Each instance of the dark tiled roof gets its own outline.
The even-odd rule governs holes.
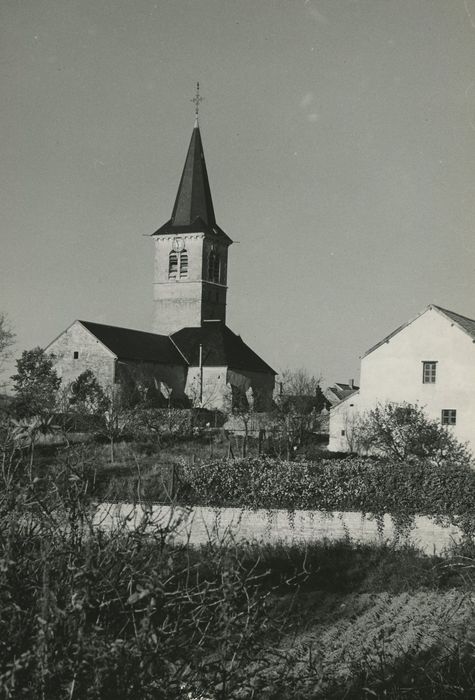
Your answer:
[[[78,321],[121,360],[133,360],[143,362],[153,362],[162,364],[185,365],[184,360],[168,336],[161,335],[135,330],[90,322]]]
[[[172,214],[172,221],[175,226],[187,226],[193,223],[196,218],[200,217],[207,224],[212,226],[216,222],[204,155],[200,131],[197,123],[193,130],[177,195]]]
[[[217,236],[222,240],[225,239],[228,244],[232,244],[232,239],[218,226],[215,224],[212,226],[207,225],[199,216],[192,224],[178,227],[174,225],[172,218],[168,221],[152,234],[152,236],[171,235],[182,233],[190,233],[201,232]]]
[[[333,405],[335,405],[341,401],[355,393],[359,390],[359,387],[353,385],[337,382],[333,386],[329,387],[325,390],[324,394],[328,401]]]
[[[204,321],[202,327],[187,327],[176,332],[171,337],[188,361],[191,366],[199,366],[199,348],[202,344],[202,356],[203,366],[226,366],[232,369],[274,374],[277,373],[266,363],[248,346],[244,342],[241,337],[233,333],[224,323],[217,321]]]
[[[475,320],[461,315],[454,312],[432,304],[433,308],[437,309],[452,320],[470,335],[475,340]]]
[[[201,231],[224,237],[231,242],[228,236],[217,226],[214,211],[200,132],[197,123],[193,130],[173,210],[171,219],[152,235],[163,235],[177,233],[196,232]]]

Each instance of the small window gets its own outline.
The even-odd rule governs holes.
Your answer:
[[[454,409],[443,409],[442,412],[441,417],[441,421],[442,425],[455,425],[456,423],[456,410]]]
[[[78,359],[79,357],[79,353],[78,351],[74,351],[73,354],[73,359]]]
[[[210,281],[219,283],[220,273],[220,260],[218,256],[215,251],[211,251],[209,255],[208,266],[208,278]]]
[[[423,361],[423,377],[422,379],[423,383],[430,383],[428,384],[436,383],[436,375],[437,361]]]
[[[180,254],[180,278],[184,278],[188,276],[188,256],[186,251],[182,251]]]
[[[341,431],[341,436],[345,436],[346,432],[343,428]]]
[[[176,253],[172,251],[169,255],[169,269],[168,274],[169,278],[176,278],[178,269],[178,257]]]

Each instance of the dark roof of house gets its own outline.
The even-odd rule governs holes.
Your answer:
[[[197,232],[201,231],[225,238],[230,243],[232,242],[225,232],[217,225],[214,210],[199,126],[196,121],[193,131],[171,218],[171,219],[151,235],[164,235],[178,233]]]
[[[202,345],[202,360],[203,366],[226,366],[231,369],[274,374],[277,373],[266,363],[237,335],[232,332],[222,321],[204,321],[202,327],[186,327],[171,335],[174,342],[186,358],[191,366],[199,366],[200,345]]]
[[[337,382],[332,386],[328,387],[324,392],[324,394],[327,399],[332,405],[336,404],[355,393],[359,390],[358,386],[348,384],[339,382]]]
[[[433,308],[437,309],[452,320],[470,335],[475,340],[475,320],[461,315],[457,313],[432,304]]]
[[[80,323],[121,360],[132,360],[142,362],[150,362],[164,364],[185,365],[184,359],[168,336],[150,333],[126,328],[118,327],[81,320]]]
[[[437,310],[440,313],[456,324],[470,336],[475,341],[475,320],[461,315],[457,313],[436,305],[430,304],[420,313],[416,316],[400,326],[374,345],[361,356],[365,357],[382,345],[386,343],[397,334],[412,323],[427,311],[433,309]]]

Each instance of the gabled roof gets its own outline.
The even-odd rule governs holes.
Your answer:
[[[362,355],[362,359],[382,345],[388,342],[393,337],[416,320],[426,312],[433,309],[440,313],[452,322],[456,324],[459,328],[465,332],[475,341],[475,320],[461,315],[433,304],[429,304],[422,312],[399,327],[389,334],[379,342],[373,346]]]
[[[153,235],[166,235],[176,233],[199,232],[199,231],[225,237],[229,243],[233,242],[216,223],[203,148],[199,126],[196,121],[193,131],[171,218],[168,222],[158,229]]]
[[[356,401],[358,396],[359,396],[359,390],[357,390],[346,396],[332,406],[331,405],[330,412],[331,412],[339,408],[341,405],[350,400]],[[350,404],[351,408],[352,404]]]
[[[132,360],[142,362],[149,362],[162,364],[185,365],[183,358],[168,336],[156,334],[130,329],[80,320],[79,322],[103,344],[116,355],[119,360]]]
[[[442,313],[454,322],[463,330],[473,339],[475,340],[475,320],[461,315],[457,313],[443,308],[435,305],[431,307],[436,309]]]
[[[172,334],[171,338],[186,358],[191,366],[199,366],[200,344],[202,348],[202,360],[203,366],[225,366],[231,369],[272,374],[277,373],[266,363],[248,346],[244,342],[241,337],[233,333],[222,321],[204,321],[202,327],[186,327]]]
[[[324,392],[325,398],[333,405],[338,403],[355,393],[359,390],[359,387],[351,384],[337,382],[332,386],[328,387]]]

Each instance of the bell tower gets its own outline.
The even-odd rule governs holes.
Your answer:
[[[198,120],[199,104],[201,100],[198,82],[196,95],[194,99],[196,118],[171,218],[152,235],[155,243],[154,304],[154,332],[161,334],[170,334],[184,327],[199,327],[206,320],[218,320],[224,323],[226,319],[227,273],[228,249],[232,241],[216,222]]]

